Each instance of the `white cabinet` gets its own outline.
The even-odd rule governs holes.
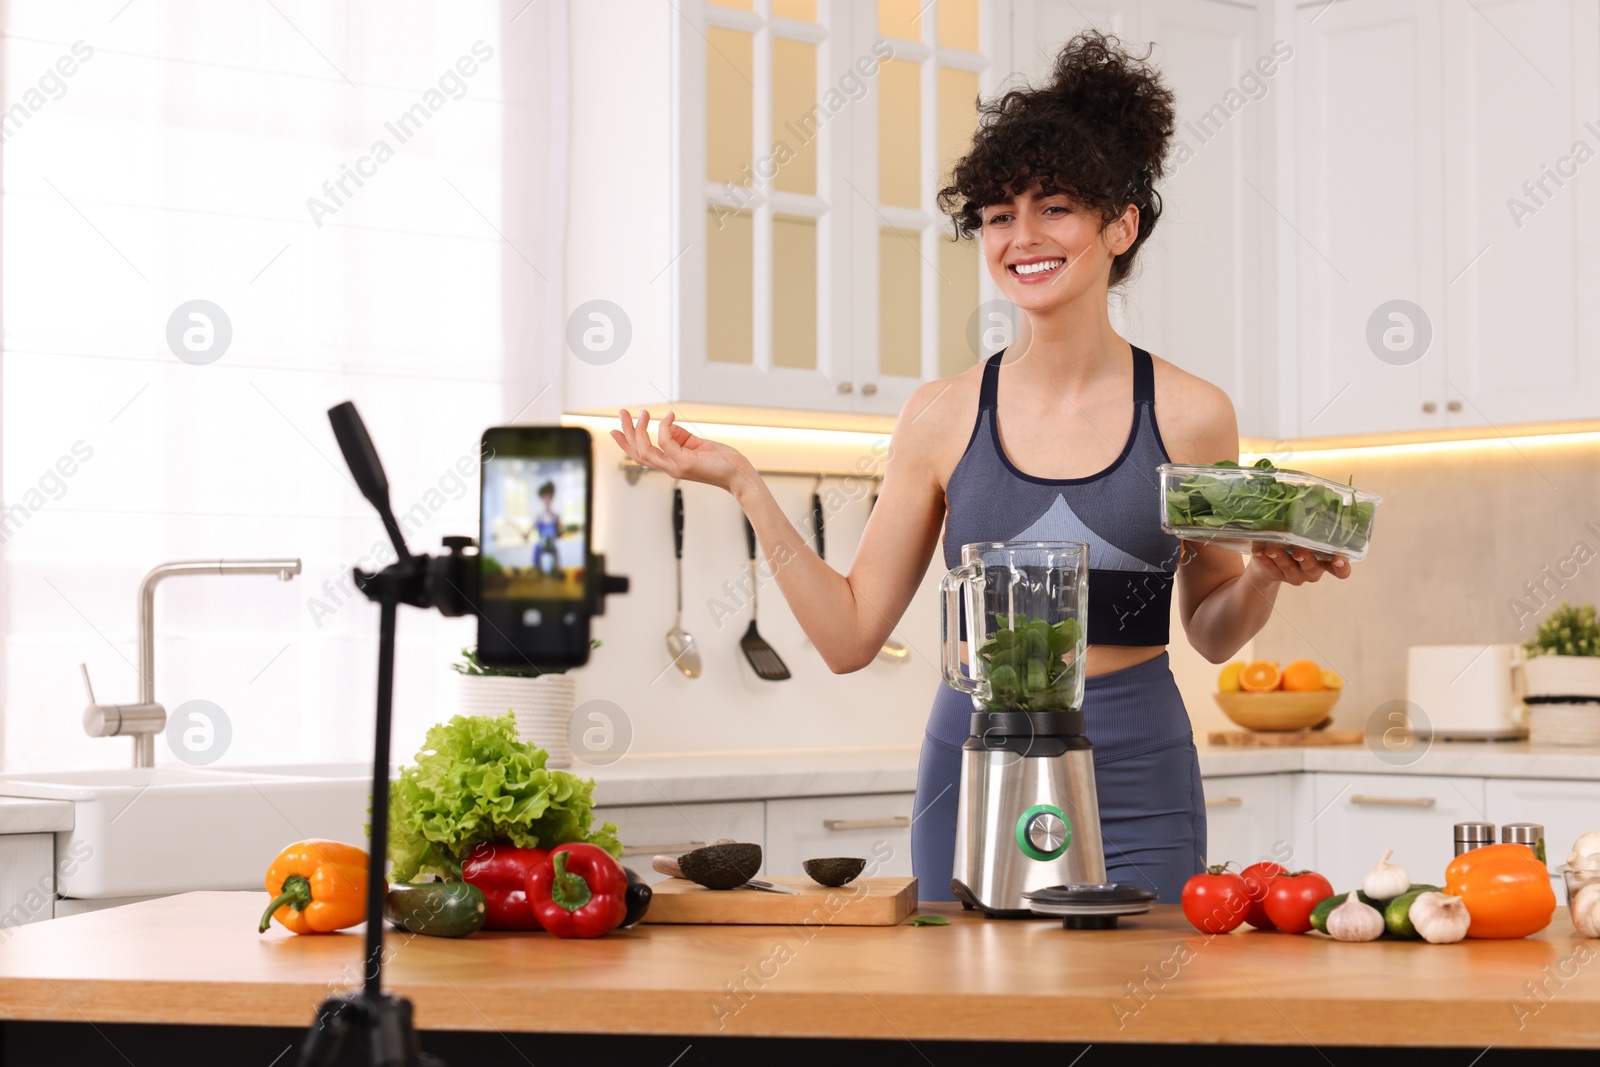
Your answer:
[[[1300,7],[1295,28],[1297,120],[1293,132],[1298,185],[1291,225],[1297,233],[1299,417],[1296,436],[1310,436],[1444,427],[1446,381],[1442,307],[1446,282],[1442,252],[1444,218],[1440,202],[1443,114],[1438,0],[1349,0],[1340,4]],[[1368,323],[1381,306],[1403,299],[1422,308],[1431,321],[1432,340],[1420,359],[1405,351],[1408,325],[1379,312],[1383,359],[1368,344]],[[1419,345],[1422,324],[1409,323],[1411,345]]]
[[[1593,418],[1600,409],[1600,362],[1594,358],[1600,331],[1588,304],[1600,285],[1600,184],[1589,171],[1600,148],[1600,8],[1588,0],[1480,0],[1474,5],[1446,4],[1443,23],[1445,92],[1444,199],[1445,342],[1449,377],[1447,399],[1463,403],[1460,411],[1448,415],[1451,424],[1492,425]]]
[[[813,5],[759,3],[748,9],[696,0],[654,5],[627,0],[588,0],[571,11],[571,146],[566,275],[565,410],[612,412],[619,406],[716,405],[878,416],[895,414],[918,383],[972,365],[967,324],[991,290],[972,240],[952,245],[934,199],[940,176],[976,126],[976,96],[992,93],[1008,70],[995,53],[1009,41],[1009,4],[930,1],[916,7],[870,0],[819,0]]]
[[[1300,7],[1295,24],[1297,117],[1294,152],[1299,178],[1292,220],[1298,249],[1299,436],[1490,426],[1593,417],[1600,404],[1600,369],[1591,354],[1600,332],[1581,301],[1600,281],[1600,189],[1577,172],[1600,148],[1600,96],[1600,11],[1581,0],[1523,0],[1460,4],[1428,0],[1348,0]]]
[[[1268,860],[1288,864],[1292,837],[1290,822],[1291,808],[1287,795],[1290,787],[1289,776],[1268,774],[1206,778],[1203,782],[1207,824],[1207,864],[1214,865],[1232,862],[1236,871],[1259,861]]]
[[[911,876],[910,826],[913,815],[914,793],[798,798],[767,801],[766,871],[775,876],[803,876],[802,861],[809,858],[858,857],[868,860],[868,873],[880,876]]]
[[[1329,879],[1336,890],[1354,888],[1388,848],[1395,850],[1392,861],[1406,868],[1415,882],[1439,884],[1454,853],[1454,823],[1485,818],[1485,779],[1399,775],[1350,775],[1319,772],[1312,775],[1312,829],[1317,870]]]
[[[0,834],[0,945],[7,937],[4,928],[46,920],[53,917],[56,890],[54,876],[54,835],[50,833]]]
[[[1499,824],[1511,822],[1537,822],[1545,827],[1547,860],[1552,870],[1564,864],[1573,844],[1580,835],[1600,828],[1600,782],[1586,781],[1491,779],[1486,782],[1485,803],[1486,818]]]
[[[648,873],[650,857],[658,854],[677,855],[721,838],[729,838],[743,842],[762,843],[765,837],[765,818],[762,801],[753,800],[721,803],[693,803],[596,808],[595,823],[609,821],[618,825],[618,836],[624,845],[623,859],[650,882],[658,877]]]

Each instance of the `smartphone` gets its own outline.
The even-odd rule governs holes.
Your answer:
[[[478,626],[478,658],[486,665],[502,667],[572,667],[587,663],[590,649],[590,618],[595,600],[591,587],[592,437],[586,429],[556,426],[517,426],[488,428],[482,438]]]

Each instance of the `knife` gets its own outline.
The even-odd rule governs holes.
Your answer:
[[[787,886],[779,885],[763,879],[752,879],[738,887],[790,895],[800,895],[796,889]]]

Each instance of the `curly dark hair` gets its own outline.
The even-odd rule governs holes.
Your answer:
[[[937,195],[940,208],[951,217],[957,239],[971,237],[981,229],[983,208],[1024,193],[1037,181],[1044,195],[1066,194],[1094,211],[1109,225],[1132,203],[1139,208],[1138,232],[1130,248],[1113,258],[1109,281],[1114,287],[1128,276],[1135,256],[1161,216],[1162,202],[1154,184],[1164,176],[1166,147],[1175,130],[1174,94],[1147,58],[1130,54],[1116,37],[1091,30],[1073,37],[1058,54],[1050,81],[1043,86],[1014,89],[987,103],[979,101],[979,124],[970,151],[954,165],[949,184]]]

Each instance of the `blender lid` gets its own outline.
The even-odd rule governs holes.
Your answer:
[[[1073,885],[1060,885],[1024,893],[1032,911],[1050,915],[1100,915],[1137,914],[1149,911],[1156,899],[1156,893],[1142,887],[1120,883],[1089,883]]]

